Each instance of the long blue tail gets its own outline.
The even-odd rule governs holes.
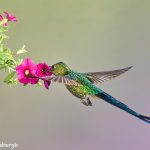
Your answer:
[[[113,105],[123,110],[136,117],[148,123],[150,123],[150,117],[145,116],[138,113],[128,107],[128,106],[121,102],[116,99],[110,95],[104,92],[100,92],[102,93],[98,93],[96,96]]]

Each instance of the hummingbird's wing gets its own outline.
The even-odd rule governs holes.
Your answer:
[[[116,77],[124,73],[130,69],[131,68],[132,68],[132,66],[130,67],[125,68],[116,70],[108,71],[98,72],[94,72],[84,73],[85,76],[94,84],[101,83],[108,80]]]
[[[64,75],[66,76],[55,76],[51,77],[51,79],[50,80],[54,82],[62,83],[68,85],[75,85],[79,84],[68,75]]]

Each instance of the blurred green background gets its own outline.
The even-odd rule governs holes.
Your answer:
[[[7,11],[18,17],[18,23],[11,23],[11,29],[8,34],[9,38],[6,45],[15,50],[21,48],[24,43],[29,52],[26,57],[32,58],[36,63],[41,62],[45,62],[50,65],[59,61],[63,61],[75,70],[82,72],[96,71],[117,69],[133,65],[132,69],[123,75],[111,81],[101,84],[100,87],[104,90],[141,113],[150,115],[150,98],[149,94],[150,84],[150,68],[150,1],[146,0],[62,0],[29,0],[24,1],[16,0],[12,1],[8,0],[0,0],[0,12]],[[74,97],[61,85],[53,83],[48,91],[43,88],[35,86],[30,86],[24,87],[20,84],[11,88],[3,83],[5,72],[0,72],[0,142],[11,143],[16,142],[19,146],[19,150],[39,150],[43,149],[58,150],[118,150],[129,150],[133,149],[140,150],[148,150],[150,145],[150,132],[149,125],[102,101],[94,100],[93,107],[86,107],[81,104],[78,99]]]

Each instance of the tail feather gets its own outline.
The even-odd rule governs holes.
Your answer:
[[[102,99],[107,102],[123,110],[136,117],[148,123],[150,123],[150,117],[145,116],[138,113],[128,107],[128,106],[121,102],[116,99],[110,95],[104,92],[100,92],[102,93],[99,93],[96,95],[97,97]]]
[[[150,117],[144,116],[145,115],[140,115],[138,118],[148,123],[150,123]]]

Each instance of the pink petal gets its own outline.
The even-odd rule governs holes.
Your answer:
[[[19,82],[24,83],[22,84],[26,84],[29,83],[27,78],[18,78]]]
[[[39,80],[40,79],[35,78],[37,79],[33,78],[28,78],[28,83],[35,84],[37,84]]]
[[[25,66],[29,66],[31,64],[32,66],[33,62],[30,58],[25,58],[22,63],[21,65]]]
[[[7,26],[7,23],[4,23],[3,26]]]
[[[29,70],[32,71],[37,69],[37,65],[35,64],[34,63],[31,59],[27,59],[27,63],[29,67]]]
[[[0,15],[0,21],[4,20],[3,19],[2,15]]]
[[[16,67],[16,72],[19,78],[21,76],[25,77],[25,67],[21,65],[20,65]]]
[[[16,71],[21,71],[25,69],[25,65],[24,67],[21,63],[21,65],[19,65],[16,67]]]
[[[23,74],[18,74],[18,80],[25,78],[27,77]]]
[[[41,63],[37,65],[39,68],[43,68],[45,64],[43,63]]]
[[[46,89],[49,89],[49,87],[51,83],[51,81],[44,81],[44,85]]]

